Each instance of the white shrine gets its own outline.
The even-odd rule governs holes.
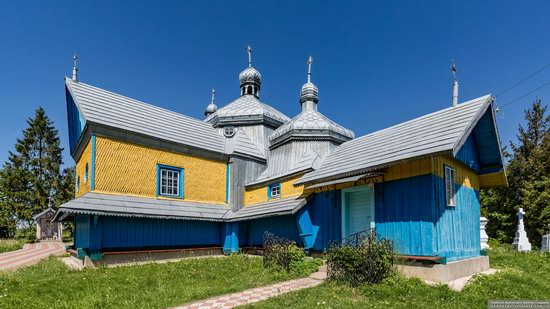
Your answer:
[[[485,217],[480,217],[480,244],[481,250],[485,250],[489,248],[488,241],[489,238],[487,233],[486,232],[485,228],[488,222],[488,219]]]
[[[513,247],[519,251],[531,251],[531,246],[524,228],[524,215],[525,213],[522,208],[519,208],[517,213],[518,219],[518,224],[517,229],[513,243]]]

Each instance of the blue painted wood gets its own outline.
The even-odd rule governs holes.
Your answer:
[[[329,247],[333,242],[340,241],[342,237],[341,202],[341,190],[334,190],[321,193],[316,193],[306,206],[310,214],[312,222],[315,226],[320,226],[313,247],[313,251],[322,251]]]
[[[296,215],[299,233],[300,236],[305,249],[309,250],[313,248],[315,242],[320,228],[319,225],[314,225],[311,218],[310,211],[310,207],[306,207],[301,209]]]
[[[226,166],[226,195],[225,202],[228,203],[229,203],[230,193],[230,177],[231,165],[228,163]]]
[[[481,168],[481,163],[478,152],[478,148],[477,143],[475,138],[475,134],[471,134],[466,140],[463,146],[461,147],[456,156],[456,159],[460,161],[470,168],[477,172],[479,172]]]
[[[89,249],[90,245],[90,215],[84,214],[75,214],[74,221],[75,227],[74,246],[77,248]]]
[[[263,236],[266,231],[274,234],[280,237],[286,238],[296,242],[299,246],[303,246],[302,239],[300,237],[295,215],[286,215],[282,216],[279,216],[240,222],[238,239],[239,238],[241,246],[263,246]]]
[[[73,153],[80,138],[85,126],[85,122],[72,97],[72,96],[65,86],[66,96],[67,114],[69,134],[69,143],[71,154]]]
[[[225,232],[223,247],[223,251],[225,254],[238,253],[239,251],[239,223],[235,222],[231,223],[223,223]]]
[[[433,215],[432,210],[433,204],[432,191],[433,191],[431,175],[422,175],[393,181],[389,181],[375,185],[375,219],[376,227],[379,237],[391,239],[395,249],[398,253],[406,255],[420,255],[429,256],[434,254],[432,241],[434,232]]]
[[[98,228],[94,238],[99,238],[98,242],[94,244],[96,248],[101,240],[100,248],[93,249],[125,249],[177,247],[219,246],[221,243],[221,224],[214,222],[143,218],[106,216],[100,216],[98,222]]]
[[[468,188],[459,184],[455,184],[456,188],[456,207],[447,207],[445,201],[444,179],[435,175],[432,175],[435,190],[436,194],[434,203],[434,207],[436,212],[435,225],[434,253],[439,256],[446,257],[447,261],[451,261],[480,255],[480,205],[479,192],[471,188]]]
[[[497,133],[495,127],[493,114],[490,108],[480,119],[476,125],[473,131],[477,145],[481,165],[482,169],[486,167],[502,166],[501,158],[499,149],[500,145],[498,144]]]

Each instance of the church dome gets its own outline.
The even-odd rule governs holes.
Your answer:
[[[261,75],[259,71],[252,67],[248,67],[245,69],[239,74],[240,86],[244,86],[245,84],[252,83],[259,85],[261,85]]]
[[[313,83],[309,82],[307,82],[302,86],[300,94],[300,103],[305,103],[303,102],[311,101],[317,103],[318,103],[318,88]]]

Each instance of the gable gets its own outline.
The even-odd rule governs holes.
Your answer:
[[[65,89],[66,94],[67,114],[68,121],[69,141],[70,151],[72,155],[76,147],[84,129],[86,123],[84,118],[82,114],[76,104],[68,88],[66,86]]]

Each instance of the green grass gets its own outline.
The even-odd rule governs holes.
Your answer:
[[[263,269],[261,258],[238,255],[225,258],[211,258],[189,259],[171,263],[108,268],[89,269],[80,271],[68,269],[63,263],[53,257],[36,265],[13,272],[0,273],[0,308],[165,308],[215,296],[303,276],[308,274],[291,274]]]
[[[288,294],[250,306],[256,308],[395,308],[486,308],[488,300],[550,300],[550,254],[540,254],[540,252],[522,253],[514,252],[508,249],[498,248],[489,252],[491,267],[502,270],[493,276],[478,276],[460,293],[452,291],[446,285],[428,286],[418,279],[407,279],[397,275],[378,285],[366,286],[355,288],[331,282],[327,282],[317,287]]]
[[[17,250],[22,248],[25,243],[25,240],[17,239],[0,239],[0,253],[2,253]]]

